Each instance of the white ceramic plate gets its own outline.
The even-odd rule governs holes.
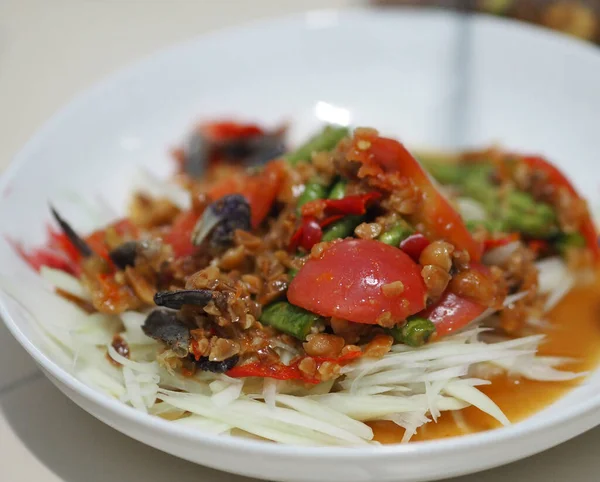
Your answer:
[[[456,81],[454,69],[459,24],[452,14],[436,12],[356,12],[316,12],[216,33],[159,53],[97,85],[60,112],[23,149],[0,183],[0,228],[3,233],[32,245],[43,241],[48,214],[47,201],[52,198],[79,229],[92,228],[81,204],[72,203],[72,192],[91,200],[100,192],[117,208],[123,208],[131,169],[140,163],[165,176],[171,166],[166,150],[180,139],[195,119],[219,116],[251,117],[266,123],[292,119],[296,139],[324,120],[376,126],[385,133],[399,136],[408,144],[441,147],[452,145],[451,108]],[[191,432],[138,412],[83,385],[48,358],[33,325],[15,303],[3,297],[0,310],[9,329],[59,389],[87,411],[118,430],[149,445],[201,464],[245,475],[281,481],[419,481],[464,474],[507,463],[551,447],[600,423],[600,373],[593,374],[586,383],[552,406],[525,421],[500,430],[432,442],[354,449],[332,448],[300,448]],[[595,206],[599,203],[598,120],[600,109],[600,53],[590,46],[528,26],[485,17],[476,17],[471,28],[474,38],[470,77],[471,87],[466,132],[468,145],[483,145],[497,140],[509,147],[546,154],[563,166]],[[3,240],[0,244],[0,273],[40,283]]]

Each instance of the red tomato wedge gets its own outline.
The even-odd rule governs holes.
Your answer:
[[[547,178],[547,182],[552,186],[556,188],[564,188],[574,197],[581,199],[581,197],[569,179],[555,166],[543,158],[538,156],[528,156],[523,159],[524,164],[535,171],[544,173]],[[598,234],[595,228],[594,223],[589,214],[581,223],[579,230],[586,241],[587,246],[592,252],[597,263],[600,262],[600,247],[598,239]]]
[[[457,295],[447,290],[438,301],[418,315],[431,320],[436,325],[436,336],[440,337],[445,336],[468,325],[485,311],[487,307],[479,304],[469,299]]]
[[[426,289],[420,273],[420,267],[407,255],[399,249],[374,240],[347,239],[335,243],[325,250],[319,258],[310,258],[292,281],[288,290],[288,299],[291,303],[323,316],[334,316],[359,323],[376,324],[379,317],[388,311],[394,320],[401,321],[410,315],[422,310],[425,306]],[[401,280],[404,290],[396,294],[384,293],[381,286]]]
[[[200,216],[201,215],[193,211],[186,211],[177,215],[172,223],[170,232],[165,236],[165,242],[172,246],[174,255],[177,257],[189,256],[194,252],[195,248],[191,241],[191,236],[194,228]]]
[[[370,133],[355,135],[352,148],[347,153],[347,159],[362,163],[358,176],[365,177],[385,178],[386,174],[391,174],[395,173],[408,180],[419,189],[423,197],[423,201],[416,214],[412,215],[412,224],[422,224],[425,228],[425,233],[433,239],[443,239],[449,241],[459,250],[467,250],[472,260],[476,261],[480,260],[483,248],[481,244],[474,239],[466,227],[460,215],[438,190],[424,169],[401,143],[395,140],[378,136]]]
[[[283,161],[272,161],[265,165],[262,171],[256,174],[249,174],[243,173],[227,178],[209,190],[207,194],[214,200],[220,199],[222,197],[229,194],[242,194],[247,200],[250,205],[251,211],[251,220],[253,229],[258,227],[267,215],[280,190],[284,179],[285,167]]]

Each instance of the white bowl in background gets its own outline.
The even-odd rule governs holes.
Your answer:
[[[0,232],[30,245],[44,241],[48,199],[59,204],[78,229],[91,228],[89,216],[67,199],[75,193],[92,201],[99,193],[119,210],[123,207],[133,166],[143,165],[164,176],[172,167],[166,150],[181,139],[195,119],[219,116],[273,122],[285,119],[293,121],[293,138],[299,139],[324,120],[374,126],[413,145],[440,147],[452,146],[452,103],[457,86],[455,66],[459,21],[455,15],[438,11],[375,11],[358,10],[313,12],[218,32],[163,51],[119,73],[80,96],[47,123],[21,151],[0,182]],[[210,467],[259,478],[295,482],[422,481],[468,473],[507,463],[552,447],[600,423],[600,372],[593,373],[586,382],[556,403],[527,420],[502,429],[456,438],[411,444],[360,448],[304,448],[194,432],[138,412],[84,385],[50,359],[35,328],[16,303],[2,295],[0,311],[7,326],[55,385],[81,407],[117,430],[158,449]],[[473,39],[465,139],[471,147],[497,141],[511,148],[545,154],[562,166],[594,205],[600,204],[598,150],[598,114],[600,110],[600,51],[578,41],[515,22],[476,16],[471,24]],[[0,275],[27,280],[32,285],[41,282],[2,238],[0,242]]]

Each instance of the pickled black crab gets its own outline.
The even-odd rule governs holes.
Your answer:
[[[179,310],[185,305],[192,305],[202,307],[206,306],[211,301],[219,302],[225,295],[221,292],[204,289],[199,289],[195,290],[189,290],[167,291],[157,292],[154,297],[154,301],[156,305],[172,309]]]
[[[124,269],[128,266],[134,266],[135,262],[138,252],[140,243],[136,241],[127,241],[122,244],[109,252],[109,255],[114,264],[120,269]]]
[[[283,125],[269,132],[265,131],[257,126],[231,123],[214,123],[201,126],[190,135],[182,151],[182,168],[185,173],[194,177],[200,176],[210,164],[215,162],[240,163],[250,166],[262,164],[281,155],[285,152],[285,135],[287,127]]]
[[[63,232],[67,237],[72,244],[81,255],[81,256],[85,258],[90,257],[94,254],[93,251],[86,241],[81,238],[70,225],[67,221],[66,222],[53,206],[50,206],[51,213]]]
[[[154,339],[162,342],[170,348],[178,357],[183,358],[189,354],[191,337],[189,328],[177,318],[177,312],[164,309],[158,309],[151,312],[146,319],[142,327],[143,332],[148,336]]]
[[[166,345],[179,358],[186,358],[195,363],[197,369],[203,371],[209,371],[215,373],[222,373],[226,372],[235,366],[239,360],[239,356],[235,355],[222,361],[212,361],[207,357],[201,357],[197,360],[192,353],[191,344],[193,340],[189,327],[184,323],[178,319],[177,312],[169,309],[156,309],[148,315],[142,327],[143,332],[148,336]]]
[[[251,211],[250,206],[245,197],[239,194],[230,194],[223,197],[209,205],[197,223],[193,231],[191,239],[193,245],[198,246],[207,240],[210,247],[214,250],[219,250],[227,247],[232,244],[234,234],[237,229],[248,231],[251,229]]]

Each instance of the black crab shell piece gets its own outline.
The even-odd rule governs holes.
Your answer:
[[[202,357],[197,360],[194,359],[197,369],[204,371],[208,371],[214,373],[224,373],[230,370],[236,365],[239,360],[239,355],[235,355],[222,361],[211,361],[206,357]]]
[[[90,247],[59,214],[53,206],[50,206],[51,213],[63,232],[82,256],[87,258],[93,255],[93,251]]]
[[[192,305],[202,307],[206,306],[211,301],[217,297],[216,292],[204,289],[199,289],[197,290],[190,290],[168,291],[157,292],[154,297],[154,301],[156,305],[177,310],[181,309],[185,305]]]
[[[109,255],[114,264],[120,269],[124,269],[128,266],[134,266],[136,257],[138,253],[139,242],[135,241],[127,241],[117,247],[109,252]]]
[[[154,339],[162,342],[170,348],[178,357],[183,358],[189,355],[191,337],[189,328],[185,324],[178,320],[175,312],[163,309],[158,309],[151,312],[147,317],[142,327],[142,331],[148,336]]]
[[[185,159],[184,168],[187,175],[197,177],[202,175],[212,155],[216,154],[227,162],[242,163],[249,166],[261,165],[270,160],[282,155],[285,151],[285,134],[288,126],[282,126],[271,132],[246,138],[232,139],[225,141],[216,141],[211,139],[198,130],[191,133],[184,148]]]
[[[220,249],[230,246],[233,242],[234,234],[237,229],[248,231],[251,229],[251,209],[249,204],[245,197],[239,194],[231,194],[225,196],[214,202],[206,209],[194,228],[191,240],[195,246],[200,246],[208,237],[210,246],[214,249]]]

